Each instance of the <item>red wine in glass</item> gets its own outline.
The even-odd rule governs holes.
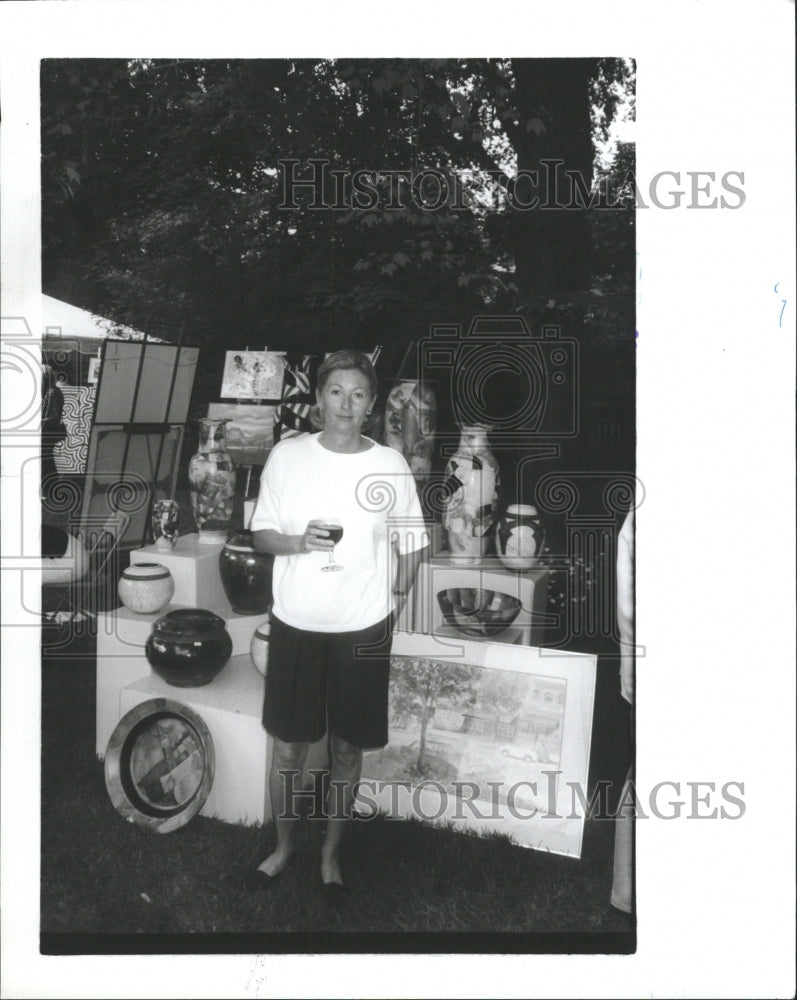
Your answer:
[[[321,523],[319,526],[327,531],[328,535],[334,546],[340,541],[343,535],[343,527],[338,520],[330,519]],[[322,571],[329,572],[338,571],[343,569],[342,565],[335,562],[334,557],[334,547],[329,553],[329,560],[328,564],[322,567]]]

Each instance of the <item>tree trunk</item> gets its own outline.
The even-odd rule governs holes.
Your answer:
[[[595,67],[595,59],[514,59],[512,65],[516,82],[516,104],[521,116],[512,131],[520,179],[525,171],[536,172],[539,182],[535,190],[528,180],[518,180],[517,199],[526,205],[536,193],[542,207],[514,210],[514,234],[517,280],[532,306],[569,290],[590,288],[591,256],[588,216],[585,208],[571,207],[576,189],[565,172],[577,174],[588,193],[592,183],[593,152],[591,130],[589,82]],[[545,161],[560,161],[557,167]]]
[[[425,752],[426,740],[426,733],[431,713],[432,706],[427,703],[423,708],[421,719],[419,747],[419,751],[416,763],[416,766],[420,772],[422,766]]]

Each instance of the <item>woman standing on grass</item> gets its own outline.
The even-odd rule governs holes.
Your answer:
[[[277,840],[275,849],[247,879],[251,887],[268,888],[293,859],[297,820],[286,793],[296,772],[302,771],[310,744],[328,734],[330,784],[320,870],[326,901],[339,902],[345,893],[339,851],[361,769],[363,749],[377,749],[387,744],[389,660],[392,623],[404,608],[425,543],[422,516],[413,478],[402,454],[361,434],[377,397],[375,370],[366,355],[353,349],[330,354],[319,368],[316,395],[324,430],[284,440],[274,447],[262,475],[259,496],[251,524],[256,549],[274,555],[272,617],[263,722],[274,741],[269,783]]]

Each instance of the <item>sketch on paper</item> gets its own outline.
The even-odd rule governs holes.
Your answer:
[[[285,364],[283,355],[277,352],[257,351],[226,352],[221,391],[222,398],[249,399],[267,399],[278,401],[281,397]]]

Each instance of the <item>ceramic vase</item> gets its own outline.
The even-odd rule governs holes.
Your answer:
[[[159,611],[167,605],[173,597],[175,589],[175,582],[168,568],[158,563],[142,563],[132,565],[123,571],[118,583],[118,594],[124,606],[138,614],[151,614]]]
[[[268,610],[272,601],[272,590],[271,586],[273,558],[270,554],[255,551],[252,532],[244,530],[233,533],[222,549],[219,555],[219,572],[226,596],[235,613],[246,615],[262,614]]]
[[[250,654],[254,668],[265,677],[267,669],[269,641],[270,637],[270,618],[260,623],[253,634],[250,644]]]
[[[200,432],[198,451],[191,458],[188,472],[191,490],[191,501],[200,543],[209,544],[222,544],[226,541],[233,509],[236,475],[234,463],[226,449],[225,426],[229,419],[213,419],[206,418],[198,420]]]
[[[210,683],[225,666],[232,653],[232,641],[223,619],[209,610],[188,608],[180,608],[167,613],[155,622],[145,645],[146,656],[155,673],[170,685],[178,687],[199,687]]]
[[[496,544],[497,552],[502,563],[509,568],[519,570],[527,570],[536,566],[544,543],[544,531],[536,506],[522,504],[508,505],[506,512],[498,520],[496,531]]]
[[[174,500],[163,499],[155,501],[152,512],[151,521],[154,543],[157,549],[166,552],[172,551],[176,543],[178,535],[179,511],[179,504]]]
[[[431,386],[418,380],[401,380],[391,389],[385,405],[384,428],[384,443],[402,453],[414,476],[428,476],[431,471],[434,449],[434,437],[436,426],[437,406],[435,392]]]
[[[452,563],[473,564],[486,554],[492,538],[500,480],[499,466],[489,446],[487,435],[490,428],[485,425],[469,425],[460,427],[461,435],[457,450],[446,465],[446,496],[444,503],[442,523],[446,532]]]

